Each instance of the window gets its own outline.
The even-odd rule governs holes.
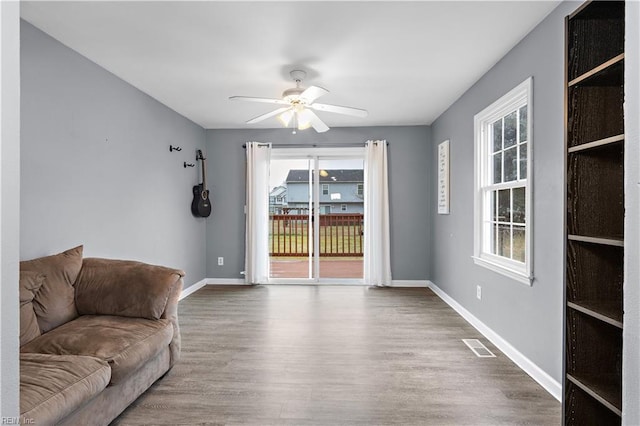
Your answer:
[[[358,196],[362,196],[364,192],[364,185],[362,184],[357,184],[357,194]]]
[[[342,212],[346,212],[347,210],[347,205],[345,204],[341,204],[341,210]]]
[[[527,284],[532,282],[532,239],[531,196],[532,186],[529,178],[531,167],[532,125],[532,78],[529,78],[504,96],[476,115],[474,120],[475,148],[474,251],[474,262],[478,264]]]
[[[328,195],[329,193],[329,184],[322,184],[322,195]]]

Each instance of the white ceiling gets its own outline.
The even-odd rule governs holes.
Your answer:
[[[252,127],[244,121],[273,109],[271,105],[231,102],[227,98],[233,95],[279,97],[282,91],[293,85],[288,74],[291,69],[303,69],[309,73],[304,85],[319,85],[331,91],[320,102],[368,109],[370,115],[365,119],[318,112],[328,126],[358,126],[430,124],[561,2],[557,1],[505,1],[321,2],[221,2],[213,1],[179,2],[150,1],[138,2],[37,2],[23,1],[21,14],[24,19],[169,107],[206,128],[280,127],[275,117]]]

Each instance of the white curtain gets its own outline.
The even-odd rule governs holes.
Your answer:
[[[245,256],[245,280],[247,284],[259,284],[268,282],[269,272],[269,248],[268,244],[269,204],[269,177],[271,150],[271,144],[248,142],[246,146],[246,233]]]
[[[364,217],[365,228],[364,233],[364,279],[366,284],[378,286],[387,286],[391,284],[389,211],[387,143],[383,141],[367,141],[365,148],[364,185],[365,196]]]

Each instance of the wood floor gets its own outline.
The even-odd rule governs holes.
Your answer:
[[[429,290],[422,288],[376,288],[352,286],[274,286],[207,286],[181,301],[179,310],[182,336],[182,358],[174,368],[113,422],[118,425],[224,425],[384,425],[388,424],[445,425],[556,425],[561,423],[561,405]],[[497,358],[478,358],[461,342],[462,338],[479,338]]]

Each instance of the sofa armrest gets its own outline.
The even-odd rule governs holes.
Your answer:
[[[180,285],[174,285],[171,290],[167,302],[166,307],[161,317],[162,318],[167,319],[172,323],[174,332],[172,340],[169,346],[170,348],[170,364],[171,368],[179,359],[181,350],[181,337],[178,318],[178,304],[183,286],[183,280],[181,275],[178,284]]]

